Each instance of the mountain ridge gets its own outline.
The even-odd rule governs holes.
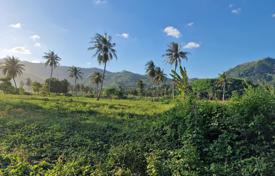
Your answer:
[[[241,64],[238,65],[226,71],[226,73],[229,77],[246,79],[253,82],[255,84],[262,84],[275,85],[275,59],[270,57],[265,57],[265,58],[252,61]]]
[[[130,87],[128,88],[136,87],[136,82],[139,80],[143,80],[146,85],[149,86],[153,83],[148,79],[146,75],[143,75],[125,70],[118,72],[113,72],[106,70],[106,74],[104,82],[105,86],[103,87],[116,87],[121,86]],[[49,67],[46,67],[44,63],[34,63],[26,61],[21,61],[25,66],[25,70],[22,76],[15,79],[19,82],[23,81],[25,82],[27,78],[31,78],[32,81],[36,81],[42,83],[48,78],[49,78],[50,72],[50,71]],[[80,68],[82,73],[83,73],[83,78],[82,80],[78,80],[78,83],[88,86],[92,85],[91,81],[89,80],[89,76],[93,73],[97,71],[98,72],[103,72],[103,69],[102,69],[94,67],[90,68]],[[73,79],[69,77],[68,71],[67,71],[70,66],[63,66],[61,65],[55,69],[52,76],[61,80],[66,79],[71,83],[73,84]],[[4,59],[0,59],[0,63],[3,63]],[[0,73],[0,77],[4,77],[1,71]]]

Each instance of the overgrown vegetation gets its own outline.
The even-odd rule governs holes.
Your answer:
[[[0,99],[0,128],[1,132],[0,149],[0,175],[108,175],[201,175],[274,175],[274,160],[275,152],[274,133],[275,101],[274,90],[267,90],[263,88],[249,88],[242,97],[237,97],[224,103],[218,102],[197,100],[193,97],[178,100],[176,107],[174,103],[154,102],[146,100],[105,100],[97,101],[87,98],[51,97],[2,95]]]

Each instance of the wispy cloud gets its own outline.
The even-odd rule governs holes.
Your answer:
[[[28,49],[24,47],[20,46],[17,47],[16,47],[9,49],[0,49],[0,51],[5,53],[8,54],[17,54],[30,55],[31,53],[32,52]]]
[[[116,35],[125,39],[128,39],[129,38],[129,34],[125,32],[124,33],[118,34]]]
[[[106,4],[107,2],[107,0],[94,0],[95,4]]]
[[[41,47],[41,43],[37,42],[35,44],[34,42],[34,47]]]
[[[40,36],[36,34],[33,35],[29,37],[34,41],[40,40]]]
[[[275,13],[274,14],[273,12],[272,17],[275,18]]]
[[[22,25],[19,21],[18,23],[12,24],[9,25],[9,27],[13,28],[18,29],[22,28]]]
[[[201,47],[200,46],[200,44],[195,42],[188,42],[185,46],[184,44],[184,48],[187,49],[193,49]]]
[[[179,38],[181,36],[181,32],[176,28],[172,26],[167,26],[166,28],[165,26],[164,33],[166,33],[167,36],[176,37],[174,38]]]
[[[229,4],[228,6],[229,8],[233,8],[234,6],[234,4]]]
[[[232,11],[232,14],[239,15],[240,14],[242,9],[240,8],[235,8],[237,9],[232,9],[231,13]]]
[[[191,22],[187,23],[187,26],[190,27],[194,25],[194,22]]]

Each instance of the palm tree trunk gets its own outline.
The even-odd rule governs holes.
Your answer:
[[[75,77],[74,88],[75,96],[77,94],[76,89],[76,81],[77,79]]]
[[[99,85],[100,84],[96,83],[96,96],[98,96],[98,89]]]
[[[223,90],[222,101],[226,100],[225,99],[225,81],[223,84]]]
[[[101,94],[103,86],[104,78],[105,78],[106,66],[107,63],[105,61],[104,66],[104,68],[103,73],[101,86],[97,97],[97,101],[101,100],[100,99]]]
[[[49,83],[49,87],[48,90],[49,88],[49,92],[50,94],[51,87],[51,83],[53,72],[53,67],[51,67],[51,70]]]
[[[14,76],[13,79],[16,90],[17,92],[17,86]]]
[[[175,83],[173,79],[172,90],[172,94],[174,100],[175,97]],[[177,68],[175,63],[175,67],[174,70],[176,73]]]

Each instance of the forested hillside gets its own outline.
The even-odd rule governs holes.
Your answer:
[[[228,75],[229,76],[235,78],[241,78],[249,80],[256,84],[262,84],[275,85],[275,59],[271,58],[268,57],[263,59],[247,63],[242,64],[235,67],[226,72]]]

